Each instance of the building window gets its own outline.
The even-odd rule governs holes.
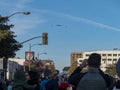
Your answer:
[[[106,54],[102,54],[102,56],[106,56]]]
[[[86,54],[86,56],[89,56],[89,54]]]
[[[117,56],[117,54],[113,54],[113,56]]]
[[[72,58],[75,58],[75,56],[72,56]]]
[[[117,59],[113,59],[113,61],[117,61]]]
[[[80,55],[78,55],[78,58],[80,58]]]
[[[102,60],[105,64],[106,60],[106,59],[102,59]]]
[[[117,55],[120,56],[120,54]]]
[[[112,54],[108,54],[108,56],[112,56]]]
[[[77,58],[80,58],[81,55],[79,54],[77,54]]]
[[[108,59],[108,61],[112,61],[112,59]]]
[[[79,62],[82,62],[82,60],[79,60]]]
[[[106,59],[101,59],[104,61],[106,61]]]

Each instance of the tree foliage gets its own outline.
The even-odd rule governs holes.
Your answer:
[[[6,58],[10,57],[14,57],[16,55],[16,51],[17,51],[23,46],[15,39],[16,37],[16,35],[14,35],[14,32],[10,30],[14,25],[10,24],[12,25],[8,25],[7,22],[9,21],[7,17],[0,17],[0,58],[4,57],[8,57]]]
[[[113,76],[117,75],[116,70],[116,65],[112,64],[114,65],[110,65],[109,67],[106,67],[106,71],[105,72]]]
[[[63,68],[63,71],[68,71],[70,67],[71,66],[67,66]]]

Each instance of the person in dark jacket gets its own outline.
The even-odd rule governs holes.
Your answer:
[[[26,75],[26,79],[27,83],[33,86],[35,86],[35,89],[33,90],[40,90],[39,81],[39,75],[37,71],[29,71],[24,75]],[[27,90],[27,89],[26,88],[26,90]]]
[[[100,69],[101,61],[101,57],[100,55],[96,53],[92,53],[89,57],[88,60],[84,60],[80,66],[76,68],[74,72],[68,77],[68,82],[73,86],[74,90],[110,90],[108,89],[112,86],[111,83],[112,85],[111,81],[111,77],[108,75],[103,73]],[[88,64],[88,71],[84,73],[82,72],[81,72],[83,68],[87,66]]]
[[[116,69],[118,76],[118,80],[116,82],[113,90],[120,90],[120,59],[119,57],[117,64],[116,65]]]
[[[19,70],[20,71],[16,71],[14,75],[14,81],[12,86],[12,90],[27,90],[25,89],[30,90],[34,90],[36,88],[34,86],[30,85],[27,83],[26,84],[25,77],[25,73],[24,72]]]
[[[52,78],[47,82],[45,86],[46,90],[58,90],[58,86],[59,88],[57,77],[55,73]]]
[[[1,72],[0,75],[0,90],[7,90],[7,84],[5,80],[4,79],[4,72]]]

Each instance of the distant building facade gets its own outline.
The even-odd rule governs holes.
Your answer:
[[[108,67],[110,66],[108,65],[115,64],[116,64],[118,60],[120,57],[120,50],[114,50],[110,51],[97,51],[83,52],[75,52],[71,53],[71,66],[75,61],[77,64],[76,63],[76,67],[80,65],[84,59],[89,59],[87,58],[91,55],[89,54],[96,53],[97,53],[101,55],[101,69],[105,71],[107,66]]]
[[[75,62],[75,60],[76,62],[78,58],[82,58],[83,56],[82,57],[82,52],[72,52],[71,55],[71,64]]]

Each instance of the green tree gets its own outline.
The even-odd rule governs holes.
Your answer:
[[[63,68],[63,71],[68,71],[70,67],[71,66],[67,66]]]
[[[3,67],[5,71],[5,78],[6,80],[7,72],[7,66],[8,58],[11,57],[15,57],[16,53],[16,51],[17,51],[23,46],[17,41],[16,41],[15,37],[17,36],[13,34],[15,33],[14,32],[10,30],[14,25],[10,24],[12,25],[8,25],[7,21],[8,22],[9,21],[8,17],[1,17],[0,15],[0,58],[3,58]]]
[[[16,39],[16,35],[14,35],[14,32],[10,30],[14,25],[10,24],[12,25],[8,25],[7,22],[9,21],[8,18],[4,17],[0,17],[0,58],[4,57],[9,58],[10,57],[14,57],[16,55],[16,51],[17,51],[23,46],[17,41],[16,41],[15,37]]]
[[[108,67],[106,67],[106,71],[105,72],[113,76],[117,75],[116,70],[116,65],[114,64],[112,65],[111,65]]]

